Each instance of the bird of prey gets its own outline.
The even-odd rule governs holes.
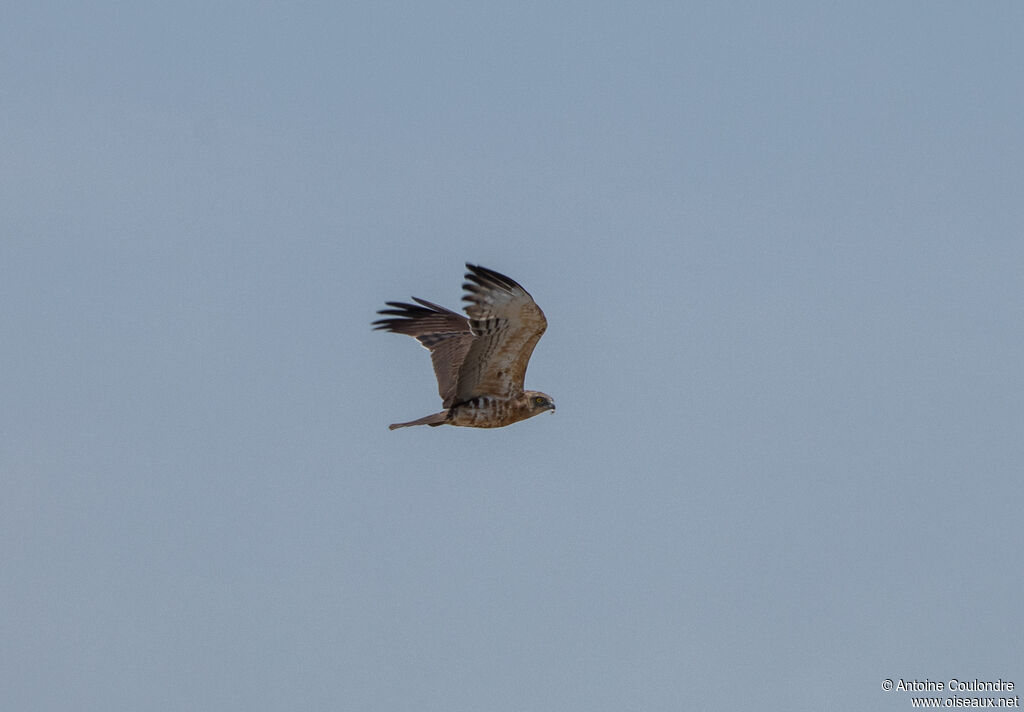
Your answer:
[[[387,302],[388,308],[377,313],[390,317],[373,322],[376,329],[412,336],[430,352],[444,410],[409,422],[390,424],[389,429],[425,424],[431,426],[448,425],[484,428],[503,427],[556,408],[551,397],[541,392],[524,389],[524,379],[529,359],[547,324],[544,314],[527,291],[515,281],[495,271],[467,263],[464,285],[467,317],[430,302],[413,297],[415,303]]]

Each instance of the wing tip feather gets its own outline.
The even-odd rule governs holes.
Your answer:
[[[465,266],[469,270],[465,275],[465,279],[482,287],[492,286],[496,286],[510,292],[519,289],[523,289],[519,284],[507,276],[503,274],[482,266],[472,264],[467,262]],[[463,289],[473,289],[469,284],[464,284]]]

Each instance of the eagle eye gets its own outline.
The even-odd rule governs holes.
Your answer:
[[[534,398],[534,401],[536,405],[541,406],[545,404],[546,402],[544,398],[539,396],[538,396]]]

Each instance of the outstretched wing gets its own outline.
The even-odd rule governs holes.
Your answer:
[[[466,263],[467,268],[464,300],[469,303],[466,308],[473,337],[458,374],[455,398],[458,403],[480,395],[514,396],[523,393],[525,374],[530,357],[547,324],[544,314],[527,291],[512,279],[494,271]]]
[[[412,336],[430,351],[440,395],[445,409],[458,402],[456,394],[460,368],[475,338],[469,326],[469,321],[465,316],[419,298],[412,297],[417,304],[394,302],[385,303],[392,309],[380,310],[379,314],[395,317],[374,321],[375,328]]]

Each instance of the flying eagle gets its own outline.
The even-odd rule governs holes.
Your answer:
[[[467,317],[430,302],[414,297],[416,303],[386,302],[390,308],[377,312],[390,317],[373,322],[376,328],[413,337],[430,352],[444,410],[409,422],[390,424],[389,429],[425,424],[431,426],[448,425],[485,428],[503,427],[556,408],[553,400],[545,393],[524,389],[524,379],[529,359],[547,324],[544,314],[527,291],[515,281],[497,272],[467,263],[464,285]]]

